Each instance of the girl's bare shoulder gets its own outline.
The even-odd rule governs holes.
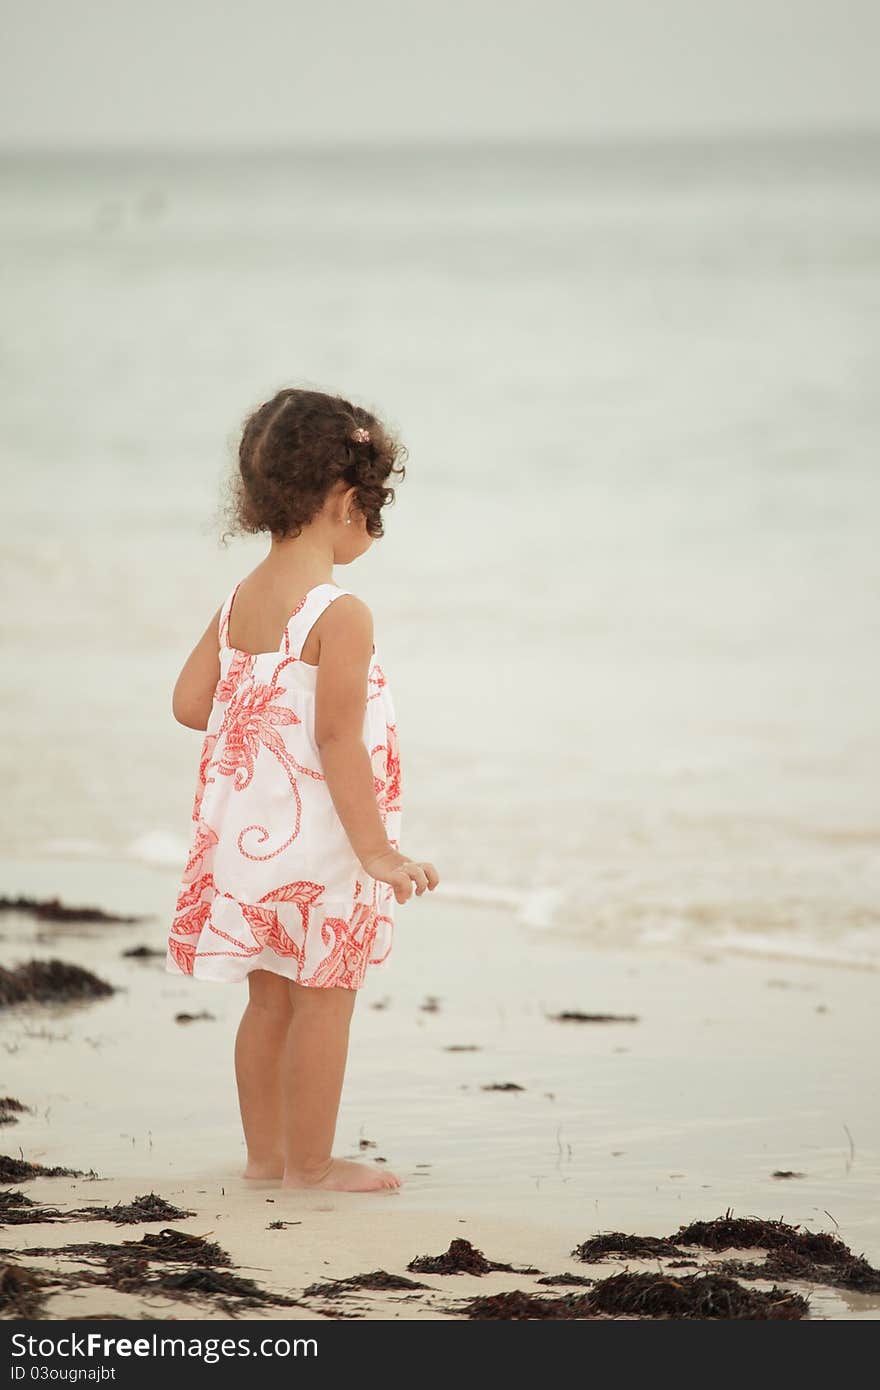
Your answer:
[[[373,642],[373,610],[357,595],[346,589],[329,603],[320,617],[321,631],[326,632],[336,641],[361,641],[368,637]]]

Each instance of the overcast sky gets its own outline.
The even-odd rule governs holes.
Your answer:
[[[4,73],[0,87],[3,145],[233,145],[519,136],[604,136],[767,129],[880,128],[880,0],[430,0],[231,0],[4,0]]]

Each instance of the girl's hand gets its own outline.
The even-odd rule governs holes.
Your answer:
[[[433,864],[423,861],[417,862],[409,859],[403,854],[392,848],[380,854],[360,861],[366,872],[376,880],[392,885],[397,903],[403,903],[410,898],[415,884],[415,895],[419,896],[427,889],[433,890],[439,882],[439,876]]]

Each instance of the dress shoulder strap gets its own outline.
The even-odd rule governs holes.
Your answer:
[[[288,621],[282,641],[281,648],[284,654],[299,659],[308,634],[316,621],[330,604],[342,595],[351,592],[328,581],[314,587],[308,591]]]
[[[218,628],[218,635],[221,648],[228,647],[230,613],[241,579],[226,597],[221,607]]]

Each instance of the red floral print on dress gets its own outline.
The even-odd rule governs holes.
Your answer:
[[[197,821],[200,815],[202,801],[208,780],[214,781],[208,777],[208,770],[216,741],[216,734],[207,734],[203,742],[197,781],[197,787],[192,812],[192,820]]]
[[[238,665],[238,683],[234,688],[231,679],[221,683],[227,699],[227,709],[216,740],[223,748],[208,763],[220,773],[232,776],[234,791],[244,791],[251,784],[260,747],[264,747],[274,755],[288,777],[293,795],[295,811],[293,830],[282,844],[261,854],[245,848],[243,841],[248,832],[257,832],[259,843],[264,844],[270,837],[270,829],[258,822],[247,826],[239,833],[238,846],[243,855],[256,861],[276,857],[289,847],[300,831],[302,804],[296,777],[297,773],[324,781],[321,771],[304,766],[293,757],[277,728],[301,722],[295,712],[277,701],[286,694],[286,687],[278,685],[279,672],[297,658],[281,659],[270,682],[256,682],[253,672],[253,656],[247,661]],[[215,781],[206,775],[205,781]]]
[[[289,935],[279,921],[277,911],[273,909],[254,905],[242,904],[242,913],[249,926],[256,941],[262,948],[269,948],[281,957],[294,957],[298,962],[302,962],[303,950]]]
[[[373,687],[368,694],[368,701],[374,699],[381,698],[382,689],[387,685],[387,681],[384,672],[378,662],[373,662],[370,668],[368,676],[368,688]]]
[[[249,785],[254,773],[255,761],[261,745],[271,750],[283,764],[287,762],[286,749],[277,732],[277,727],[300,723],[299,717],[293,710],[275,701],[278,694],[284,694],[284,688],[244,678],[232,696],[218,739],[223,741],[223,748],[214,765],[220,773],[232,776],[235,789],[240,791]]]
[[[179,970],[185,974],[194,975],[194,962],[196,951],[196,944],[178,942],[172,936],[168,944],[171,955]]]
[[[309,986],[358,988],[362,982],[369,960],[380,920],[385,920],[370,903],[356,903],[348,920],[332,917],[326,918],[321,929],[321,940],[331,948],[319,967],[303,983]]]
[[[374,767],[374,789],[380,811],[386,815],[400,810],[400,763],[397,730],[395,725],[386,725],[385,742],[376,746],[371,752],[371,757]]]
[[[288,902],[295,903],[299,909],[303,927],[303,933],[307,931],[310,908],[320,897],[324,890],[323,885],[309,881],[296,881],[271,890],[260,899],[261,904],[269,902]]]
[[[277,909],[265,905],[269,903],[293,903],[298,907],[302,923],[303,942],[307,933],[310,908],[323,892],[323,885],[305,881],[287,884],[271,891],[256,905],[242,904],[242,913],[248,924],[255,939],[261,947],[269,947],[281,956],[292,956],[302,963],[305,945],[300,946],[292,939],[279,920]]]
[[[255,659],[252,654],[232,649],[233,655],[226,676],[221,678],[216,687],[214,698],[218,703],[227,703],[234,695],[244,677],[252,674]]]
[[[196,823],[196,827],[192,847],[183,874],[183,883],[190,883],[198,876],[204,859],[218,842],[218,836],[215,830],[200,817]]]

